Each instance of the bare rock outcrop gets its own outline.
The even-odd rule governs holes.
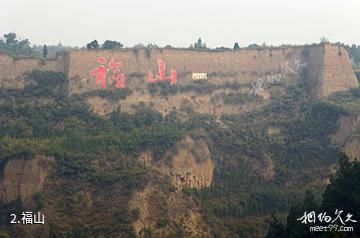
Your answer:
[[[211,237],[209,228],[203,220],[199,211],[199,208],[190,197],[182,193],[170,192],[172,193],[166,193],[158,187],[153,185],[149,185],[142,191],[138,191],[134,193],[129,203],[130,209],[137,209],[139,213],[138,219],[132,223],[138,237],[146,237],[146,231],[150,230],[155,237],[175,237],[180,230],[184,237]]]
[[[201,138],[194,138],[190,136],[186,137],[169,150],[159,162],[154,161],[152,152],[145,152],[137,158],[145,167],[149,167],[159,172],[158,174],[159,178],[150,183],[144,190],[138,191],[133,194],[129,204],[130,209],[137,209],[139,213],[138,219],[132,223],[134,228],[139,237],[144,237],[146,231],[151,230],[156,237],[169,237],[176,236],[180,230],[185,237],[211,237],[209,228],[203,220],[199,211],[198,205],[193,201],[191,197],[180,191],[184,188],[195,188],[199,189],[210,186],[213,178],[214,164],[211,159],[210,151],[205,140]]]
[[[32,159],[14,159],[7,162],[4,167],[3,174],[2,178],[0,178],[0,204],[5,204],[15,200],[19,197],[23,202],[31,198],[35,193],[43,190],[44,182],[46,178],[50,173],[55,163],[54,158],[50,157],[41,156],[37,156]]]
[[[210,186],[213,178],[214,163],[212,162],[209,149],[205,141],[199,140],[194,140],[192,137],[188,136],[177,144],[175,149],[168,152],[165,156],[166,161],[159,166],[159,170],[164,174],[170,176],[172,184],[179,190],[186,188],[197,188],[199,189]]]
[[[356,158],[359,159],[360,157],[360,116],[348,116],[346,117],[342,117],[339,122],[339,127],[335,134],[334,133],[331,137],[332,142],[341,146],[344,152],[345,153],[352,158]]]

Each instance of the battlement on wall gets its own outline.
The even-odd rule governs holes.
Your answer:
[[[233,51],[203,51],[172,49],[135,49],[113,50],[83,50],[67,52],[52,60],[44,60],[32,58],[16,59],[7,54],[0,54],[0,87],[12,87],[17,88],[21,87],[21,79],[25,73],[35,69],[40,70],[46,70],[65,73],[69,81],[69,93],[74,94],[80,94],[101,89],[107,90],[116,86],[115,89],[124,87],[135,88],[143,88],[151,81],[150,74],[154,78],[153,82],[170,79],[176,77],[176,84],[186,84],[196,79],[195,75],[201,79],[205,79],[212,83],[217,84],[234,81],[250,84],[260,78],[269,76],[276,78],[299,73],[302,67],[306,66],[309,71],[309,76],[312,83],[311,95],[314,99],[329,95],[334,92],[346,90],[350,88],[358,87],[358,83],[352,69],[347,51],[340,46],[328,44],[310,46],[282,48],[244,49]],[[159,68],[159,60],[163,65]]]
[[[19,89],[23,88],[26,82],[24,82],[26,73],[28,73],[34,70],[47,71],[61,72],[65,73],[67,64],[66,63],[66,54],[60,55],[55,59],[46,60],[35,58],[30,57],[24,58],[15,58],[11,55],[6,53],[0,53],[0,88],[4,88]]]

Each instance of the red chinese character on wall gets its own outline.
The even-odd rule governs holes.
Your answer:
[[[97,62],[101,64],[99,67],[89,72],[91,77],[95,77],[95,80],[96,84],[100,84],[103,89],[107,89],[107,82],[108,80],[112,86],[113,84],[115,88],[125,88],[126,78],[125,74],[121,73],[120,67],[122,66],[122,62],[117,62],[112,58],[106,66],[107,60],[103,57],[98,57]]]
[[[165,74],[165,70],[166,68],[165,63],[163,60],[159,59],[158,62],[158,67],[159,75],[156,75],[154,79],[154,75],[151,70],[148,73],[148,78],[147,82],[150,83],[155,83],[163,81],[170,81],[171,86],[172,85],[177,83],[177,74],[175,70],[171,70],[171,76],[169,77],[168,78]]]

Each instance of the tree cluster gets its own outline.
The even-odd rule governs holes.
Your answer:
[[[341,153],[339,160],[340,167],[335,176],[331,177],[330,183],[327,187],[323,195],[323,200],[321,204],[318,203],[310,190],[306,192],[302,205],[296,205],[291,208],[287,218],[287,225],[283,224],[273,215],[266,238],[286,238],[319,237],[327,237],[325,238],[339,237],[343,238],[348,237],[359,237],[360,233],[360,226],[358,222],[352,223],[347,223],[343,226],[352,226],[354,230],[351,232],[340,232],[336,231],[322,232],[310,232],[309,228],[310,226],[302,223],[299,219],[303,216],[305,212],[315,211],[316,216],[316,220],[315,224],[311,224],[311,226],[320,226],[319,219],[317,215],[325,212],[333,218],[336,210],[343,211],[343,220],[345,220],[347,216],[346,214],[350,213],[353,220],[359,221],[360,215],[360,202],[359,198],[360,190],[360,164],[357,160],[351,161],[347,155]],[[337,225],[342,225],[341,223]]]
[[[194,43],[193,47],[196,49],[206,49],[207,47],[205,43],[203,42],[201,38],[200,38]]]
[[[97,40],[93,40],[87,44],[87,49],[100,49],[98,48],[111,50],[114,49],[118,49],[123,48],[123,44],[119,42],[110,40],[107,40],[100,46]]]
[[[0,50],[5,51],[11,53],[16,56],[32,56],[34,52],[32,48],[28,39],[24,39],[22,40],[18,39],[16,33],[10,32],[11,33],[4,34],[2,39],[1,37],[0,42]]]

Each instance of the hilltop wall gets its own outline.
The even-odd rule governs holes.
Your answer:
[[[60,56],[55,59],[48,60],[44,60],[35,58],[15,58],[8,54],[4,53],[0,53],[0,87],[2,88],[19,89],[23,88],[26,83],[25,80],[25,75],[35,69],[43,71],[65,72],[65,68],[67,64],[65,63],[66,59],[65,54]]]
[[[348,52],[342,47],[326,44],[324,47],[323,68],[321,84],[321,89],[319,97],[327,96],[335,92],[342,91],[359,86],[355,75],[352,69],[351,62],[350,63]]]
[[[157,63],[158,59],[164,60],[166,64],[166,74],[170,76],[170,70],[176,70],[179,84],[184,84],[192,80],[192,73],[207,73],[209,82],[214,83],[224,83],[224,80],[250,83],[261,75],[273,73],[280,73],[285,71],[285,65],[287,61],[289,67],[295,68],[295,59],[300,59],[302,48],[290,48],[286,49],[276,49],[248,50],[217,52],[164,49],[139,50],[107,51],[102,50],[96,51],[76,51],[70,52],[70,61],[68,73],[70,81],[70,91],[73,93],[80,93],[95,89],[99,89],[99,85],[96,85],[94,78],[89,78],[89,72],[100,65],[95,61],[99,57],[103,57],[109,60],[112,58],[123,63],[121,69],[126,75],[127,79],[126,84],[130,87],[143,87],[146,83],[148,71],[151,70],[154,74],[158,74]],[[219,74],[222,76],[220,80]],[[289,74],[293,73],[288,71]]]
[[[102,65],[96,60],[100,57],[107,62],[103,66],[110,71],[108,63],[111,59],[123,65],[119,68],[126,78],[126,87],[133,88],[144,88],[147,84],[147,75],[150,70],[155,75],[159,74],[157,62],[161,58],[166,64],[165,76],[170,76],[170,70],[177,71],[177,84],[185,84],[192,81],[192,73],[206,73],[208,81],[215,84],[220,84],[233,81],[250,84],[260,78],[264,78],[270,75],[278,75],[282,78],[298,74],[304,66],[308,67],[311,84],[311,96],[317,99],[335,92],[345,90],[359,86],[352,69],[348,54],[344,48],[329,44],[315,46],[266,49],[246,49],[234,51],[224,51],[220,52],[171,49],[146,49],[102,50],[70,51],[52,60],[43,60],[32,58],[16,59],[6,54],[0,54],[0,87],[11,88],[21,88],[25,84],[23,74],[34,69],[43,70],[48,70],[65,73],[69,80],[69,93],[74,94],[79,94],[101,89],[100,84],[96,83],[95,77],[90,76],[91,71]],[[107,81],[107,88],[111,88],[111,81]]]

